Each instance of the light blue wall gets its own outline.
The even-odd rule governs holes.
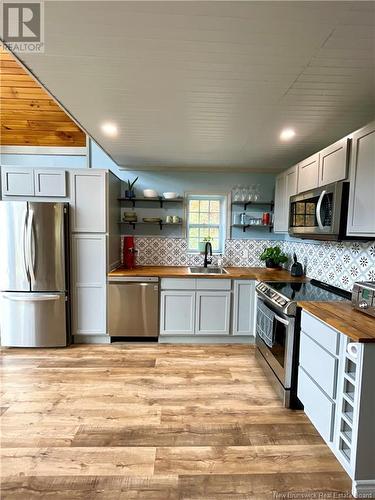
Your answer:
[[[93,140],[90,140],[91,164],[91,168],[104,169],[108,169],[121,178],[121,172],[119,169],[117,164],[113,161],[111,159]]]
[[[150,188],[156,190],[160,195],[166,191],[175,191],[181,196],[188,192],[217,194],[230,192],[234,185],[243,185],[260,184],[260,200],[271,201],[274,197],[275,174],[226,172],[214,172],[210,173],[204,172],[159,171],[155,172],[145,171],[120,171],[118,166],[92,141],[91,156],[93,168],[108,168],[124,181],[128,179],[133,181],[136,177],[140,177],[135,186],[136,196],[143,196],[143,189]],[[177,215],[184,216],[182,209],[177,205],[170,205],[166,210],[160,211],[157,207],[151,208],[149,204],[139,205],[135,210],[140,221],[142,217],[153,216]],[[245,233],[240,228],[233,228],[232,238],[251,239],[257,238],[266,239],[280,239],[280,236],[269,232],[267,228],[247,229]],[[181,236],[181,228],[164,228],[162,232],[157,228],[147,227],[147,234],[161,236]],[[124,233],[139,235],[144,233],[145,228],[138,228],[134,231],[124,226]],[[263,211],[269,211],[269,207],[265,206],[251,210],[252,214],[255,210],[261,215]],[[124,205],[127,211],[131,211],[130,205]],[[239,205],[235,211],[244,211]],[[125,190],[125,183],[123,189]]]
[[[42,168],[54,167],[57,168],[83,168],[87,167],[87,156],[57,155],[26,154],[1,154],[1,165],[6,166],[16,166]]]
[[[226,172],[186,172],[176,171],[154,172],[144,171],[138,172],[122,171],[95,142],[91,141],[91,168],[109,169],[124,181],[128,179],[132,180],[138,176],[139,180],[136,185],[136,194],[141,197],[143,189],[150,188],[154,189],[160,194],[166,191],[176,191],[179,195],[183,195],[187,192],[218,193],[229,193],[235,185],[241,185],[260,184],[260,199],[268,201],[273,200],[275,178],[273,174]],[[87,156],[16,154],[1,154],[1,165],[41,167],[87,168]],[[169,207],[161,211],[157,205],[153,207],[149,204],[135,208],[140,221],[144,217],[175,215],[184,216],[182,205],[165,205]],[[266,228],[248,230],[244,234],[241,229],[233,228],[232,237],[243,239],[255,238],[268,239],[272,238],[280,239],[279,235],[270,234]],[[147,227],[147,234],[160,236],[179,237],[183,236],[180,227],[164,227],[162,232],[158,227]],[[132,234],[145,234],[145,227],[138,228],[134,231],[125,224],[122,232]],[[269,211],[269,207],[259,207],[258,211]],[[122,208],[130,211],[131,207],[125,204]],[[241,207],[235,207],[236,210],[241,211]]]

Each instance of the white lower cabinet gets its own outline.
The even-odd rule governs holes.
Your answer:
[[[335,404],[321,389],[316,383],[300,365],[298,375],[298,396],[304,406],[304,410],[308,417],[325,440],[331,442],[333,441],[333,429],[335,413]]]
[[[73,335],[103,335],[107,334],[106,308],[107,299],[106,294],[106,235],[102,234],[74,234],[72,237],[72,260],[73,266],[72,299]]]
[[[199,278],[163,278],[161,282],[160,335],[165,336],[183,336],[206,337],[206,341],[219,342],[229,336],[232,342],[251,342],[254,335],[256,294],[255,289],[256,280],[242,280]]]
[[[255,307],[256,303],[255,280],[234,280],[233,301],[233,308],[232,329],[233,335],[255,335]]]
[[[196,292],[187,290],[184,291],[178,290],[161,291],[160,333],[161,334],[186,335],[195,333],[195,298]]]
[[[304,411],[338,459],[352,480],[352,494],[357,497],[375,498],[375,463],[374,459],[375,441],[374,425],[375,393],[373,382],[375,378],[375,343],[355,343],[344,335],[303,310],[301,322],[300,357],[298,375],[298,396],[304,406]]]
[[[195,334],[230,334],[230,316],[231,292],[225,291],[198,291],[196,294],[196,315]]]

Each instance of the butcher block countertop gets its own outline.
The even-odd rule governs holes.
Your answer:
[[[287,270],[277,270],[258,267],[223,267],[229,274],[191,274],[188,267],[168,266],[140,266],[131,270],[119,267],[108,274],[109,278],[118,277],[140,277],[179,278],[183,277],[190,278],[230,279],[245,279],[263,281],[294,281],[301,282],[309,280],[305,277],[299,278],[293,278]]]
[[[356,342],[364,343],[375,342],[375,318],[353,309],[350,301],[333,302],[321,302],[299,301],[298,305],[328,325],[336,329]]]

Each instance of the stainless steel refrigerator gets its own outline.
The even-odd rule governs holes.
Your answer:
[[[67,345],[69,329],[69,286],[68,205],[63,203],[54,203],[15,201],[0,201],[0,330],[2,346],[27,347],[55,347]]]

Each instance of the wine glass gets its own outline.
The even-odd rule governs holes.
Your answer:
[[[239,185],[235,185],[232,190],[233,197],[233,201],[238,202],[236,201],[240,201],[240,187]]]
[[[251,186],[250,184],[249,190],[248,201],[254,201],[255,186],[253,183]]]
[[[260,198],[260,186],[261,188],[260,184],[256,184],[255,186],[254,195],[254,201],[258,201]]]
[[[248,188],[245,186],[243,186],[241,190],[241,201],[245,202],[247,199],[248,192]]]

